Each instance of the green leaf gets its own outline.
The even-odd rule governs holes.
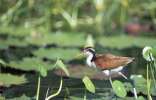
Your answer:
[[[145,60],[149,61],[154,60],[154,57],[152,55],[152,47],[146,46],[145,48],[144,46],[144,50],[143,48],[142,54]]]
[[[0,100],[6,100],[5,97],[0,96]]]
[[[112,88],[113,86],[113,90],[117,96],[122,97],[126,97],[127,93],[123,83],[117,80],[115,80],[114,82],[113,80],[112,86],[113,84]]]
[[[72,48],[67,49],[57,48],[50,48],[48,49],[42,48],[38,50],[33,52],[33,54],[40,58],[46,58],[50,59],[55,60],[58,58],[60,58],[64,60],[64,61],[68,61],[74,59],[76,55],[76,54],[80,54],[80,50],[76,49],[70,49]]]
[[[19,97],[8,99],[6,100],[32,100],[32,98],[28,97],[24,94],[20,97]]]
[[[152,51],[153,56],[156,57],[156,47],[153,47],[151,53]]]
[[[17,38],[8,37],[10,38],[8,38],[5,40],[1,39],[0,41],[1,45],[0,44],[0,49],[6,49],[10,46],[18,46],[23,47],[28,45],[29,44],[25,41]]]
[[[0,64],[5,65],[7,64],[1,59],[0,60]]]
[[[0,86],[5,86],[9,87],[11,85],[19,85],[25,83],[27,81],[25,77],[23,76],[19,76],[8,74],[0,74]]]
[[[91,80],[90,81],[89,77],[85,76],[82,80],[85,85],[86,89],[92,93],[95,93],[95,87]]]
[[[35,37],[31,37],[27,39],[27,42],[31,43],[30,44],[42,46],[43,45],[51,44],[55,44],[61,46],[83,46],[85,42],[85,34],[79,33],[73,33],[75,34],[71,33],[63,33],[59,32],[61,33],[52,33],[42,34],[41,36]]]
[[[69,75],[69,73],[66,67],[62,61],[63,60],[58,59],[56,62],[56,66],[55,64],[56,68],[57,66],[63,70],[66,74],[68,77]]]
[[[88,35],[86,42],[85,47],[94,47],[94,40],[92,36],[93,35]]]
[[[146,99],[142,96],[140,96],[136,99],[139,100],[144,100]]]
[[[28,71],[35,70],[33,71],[38,71],[41,69],[38,67],[43,67],[47,70],[49,70],[53,69],[52,64],[53,63],[48,63],[43,61],[40,59],[34,57],[32,58],[25,58],[21,61],[13,61],[9,62],[8,66],[9,64],[9,68],[10,67],[23,70]],[[43,69],[42,70],[43,72]]]
[[[39,66],[39,71],[41,75],[41,76],[46,77],[47,76],[47,72],[46,68],[42,67],[44,66]]]
[[[105,47],[118,48],[125,48],[133,46],[142,47],[146,46],[147,45],[151,46],[155,46],[156,40],[155,38],[143,37],[135,37],[123,35],[119,35],[121,36],[114,36],[108,37],[108,36],[106,37],[102,36],[97,38],[99,44]],[[126,41],[125,40],[129,42],[124,42],[122,41]]]

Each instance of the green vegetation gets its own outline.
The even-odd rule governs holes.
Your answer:
[[[18,85],[23,84],[27,82],[27,80],[25,76],[19,76],[8,74],[0,74],[0,85],[3,86],[7,86],[8,87],[12,85]]]
[[[90,79],[86,76],[82,79],[82,80],[85,85],[86,89],[91,92],[94,93],[95,93],[95,87]]]
[[[113,86],[107,81],[107,77],[98,69],[91,68],[86,66],[84,56],[76,56],[81,53],[81,49],[87,46],[91,46],[95,48],[97,53],[111,53],[123,56],[128,56],[133,57],[136,59],[124,69],[126,76],[132,76],[138,94],[140,95],[137,100],[155,100],[156,94],[156,60],[155,62],[156,54],[156,11],[156,0],[75,0],[4,0],[0,0],[0,100],[43,100],[57,99],[60,100],[64,99],[79,100],[134,100],[133,93],[133,86],[128,82],[123,79],[119,80],[118,79],[113,80]],[[116,78],[116,75],[111,78]]]
[[[122,98],[126,97],[127,93],[123,84],[122,83],[122,82],[115,80],[112,85],[113,87],[113,89],[117,96],[122,97]]]

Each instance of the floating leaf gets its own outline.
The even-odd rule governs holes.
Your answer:
[[[139,100],[144,100],[146,99],[142,96],[140,96],[136,99]]]
[[[32,100],[32,98],[25,96],[27,95],[23,95],[20,97],[13,98],[11,99],[6,99],[9,100]]]
[[[57,66],[63,70],[66,74],[68,77],[69,75],[69,73],[66,67],[62,61],[63,60],[58,59],[55,66]]]
[[[53,69],[53,65],[52,67],[53,64],[52,63],[48,63],[44,62],[41,60],[37,58],[25,58],[21,61],[12,61],[8,64],[10,67],[23,70],[28,71],[34,70],[35,71],[39,71],[40,68],[38,67],[43,67],[47,70]]]
[[[25,41],[17,38],[8,38],[5,40],[0,40],[1,45],[0,43],[0,49],[5,49],[9,47],[10,46],[19,46],[24,47],[22,46],[27,46],[29,44]]]
[[[95,93],[95,87],[91,80],[90,81],[89,77],[85,76],[82,80],[85,85],[86,89],[91,92],[94,93]]]
[[[3,86],[7,86],[7,87],[11,85],[17,85],[22,84],[26,82],[26,78],[23,76],[17,76],[9,74],[0,74],[0,84]]]
[[[47,33],[49,34],[44,34],[40,36],[36,37],[33,37],[27,38],[27,41],[32,44],[41,46],[43,45],[52,44],[56,44],[60,46],[83,46],[85,42],[85,35],[81,33],[73,33],[75,34],[71,33]]]
[[[72,60],[76,55],[77,54],[81,53],[80,52],[80,50],[76,49],[70,49],[72,48],[68,49],[54,48],[46,49],[42,48],[38,50],[33,52],[34,54],[35,55],[39,57],[40,58],[46,58],[50,59],[55,60],[58,58],[60,58],[66,61]]]
[[[106,47],[119,48],[125,48],[133,46],[143,47],[147,45],[151,46],[155,46],[156,40],[155,38],[141,37],[135,37],[123,35],[119,36],[114,36],[108,37],[108,36],[106,37],[102,36],[97,39],[99,44]],[[126,41],[125,40],[129,42],[124,42],[122,41]]]
[[[131,79],[134,80],[134,81],[137,86],[139,86],[137,85],[142,86],[146,84],[146,79],[141,75],[131,75]]]
[[[112,88],[113,86],[113,90],[117,96],[122,97],[126,97],[127,93],[123,83],[117,80],[115,80],[114,82],[113,80],[112,86],[113,84]]]
[[[29,36],[30,34],[30,29],[22,27],[23,26],[18,27],[20,26],[13,27],[15,26],[6,26],[8,27],[4,26],[1,26],[0,29],[1,33],[0,31],[0,34],[6,34],[10,36],[23,37]]]
[[[134,82],[136,89],[138,93],[144,93],[142,94],[147,95],[147,80],[141,75],[132,75],[131,78]],[[155,88],[153,80],[152,82],[151,80],[150,93],[152,96],[156,96],[156,89]],[[125,85],[127,89],[128,92],[130,90],[133,91],[132,88],[132,84],[128,83],[125,84]]]

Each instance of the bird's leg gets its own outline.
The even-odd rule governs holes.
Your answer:
[[[133,87],[133,90],[135,99],[137,99],[138,98],[137,93],[135,86],[135,84],[133,80],[131,79],[129,79],[129,80]]]
[[[108,73],[109,77],[109,80],[111,84],[112,88],[113,86],[111,76],[111,71],[109,69],[109,75]]]
[[[109,75],[109,80],[111,84],[112,87],[113,85],[112,84],[112,80],[110,76]]]
[[[129,79],[121,72],[118,72],[119,76],[120,75],[127,80]]]
[[[118,72],[118,74],[125,78],[127,80],[132,84],[133,88],[134,96],[136,100],[138,98],[137,95],[137,94],[134,82],[133,80],[127,78],[122,72]]]

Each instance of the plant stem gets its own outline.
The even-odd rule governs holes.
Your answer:
[[[151,81],[149,78],[149,65],[147,63],[147,88],[148,100],[152,100],[150,93],[150,89]]]
[[[39,96],[40,88],[40,75],[38,78],[38,85],[37,89],[36,100],[39,100]]]
[[[58,93],[60,93],[62,89],[62,86],[63,82],[61,77],[60,86],[57,92],[47,97],[45,100],[49,100],[54,97],[58,95],[60,94]]]

